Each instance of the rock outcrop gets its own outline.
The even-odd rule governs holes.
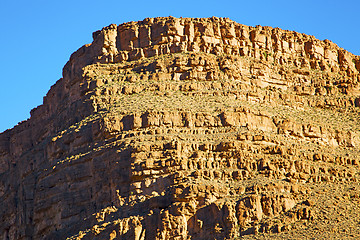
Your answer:
[[[2,239],[219,239],[251,238],[255,234],[260,239],[293,238],[339,236],[343,239],[360,237],[359,179],[360,109],[360,58],[340,48],[329,40],[321,41],[305,34],[268,27],[248,27],[224,18],[195,19],[166,17],[108,26],[93,34],[93,43],[83,46],[71,56],[63,71],[63,77],[49,90],[42,105],[31,111],[31,118],[0,134],[0,235]]]

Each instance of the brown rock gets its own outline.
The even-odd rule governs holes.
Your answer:
[[[166,17],[108,26],[93,34],[93,42],[82,47],[73,54],[63,70],[63,76],[49,91],[42,105],[32,110],[31,118],[0,134],[0,216],[2,220],[0,235],[3,239],[234,239],[246,234],[262,233],[259,238],[267,239],[280,232],[287,238],[300,239],[305,237],[324,238],[329,223],[344,224],[355,238],[359,238],[357,201],[359,194],[354,186],[358,183],[359,168],[358,149],[359,144],[358,109],[360,58],[340,48],[329,40],[321,41],[304,34],[268,27],[248,27],[224,18],[193,19]],[[331,201],[335,201],[344,216],[344,222],[338,222]],[[343,195],[350,188],[352,193]],[[307,231],[300,230],[306,225]],[[352,210],[342,206],[352,206]]]

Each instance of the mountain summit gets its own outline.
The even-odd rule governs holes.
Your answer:
[[[312,36],[271,27],[249,27],[224,18],[189,18],[159,17],[117,25],[113,24],[93,33],[93,41],[73,53],[63,70],[63,77],[54,84],[45,97],[42,105],[32,110],[31,118],[0,134],[0,238],[5,239],[207,239],[291,239],[360,238],[360,188],[359,184],[360,154],[360,90],[360,57],[350,53],[328,40],[321,41]]]

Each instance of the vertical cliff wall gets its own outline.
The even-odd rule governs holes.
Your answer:
[[[146,19],[142,21],[108,26],[93,34],[93,42],[82,47],[72,55],[63,70],[63,77],[52,87],[44,98],[44,103],[31,111],[31,118],[0,134],[0,236],[5,239],[230,239],[257,234],[259,238],[282,237],[302,238],[306,228],[306,236],[318,238],[328,233],[348,238],[359,236],[358,220],[360,212],[358,207],[359,195],[359,84],[360,58],[340,48],[329,40],[321,41],[304,34],[268,27],[250,27],[222,18],[197,19],[168,17]]]

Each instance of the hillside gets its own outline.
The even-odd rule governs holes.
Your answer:
[[[360,90],[360,56],[355,56],[328,40],[321,41],[305,34],[268,27],[242,25],[225,18],[180,18],[166,17],[108,26],[93,34],[93,42],[82,47],[72,55],[63,70],[63,77],[54,84],[45,97],[42,105],[32,110],[31,118],[0,134],[0,238],[6,239],[241,239],[360,239],[360,188],[359,183],[360,153]]]

